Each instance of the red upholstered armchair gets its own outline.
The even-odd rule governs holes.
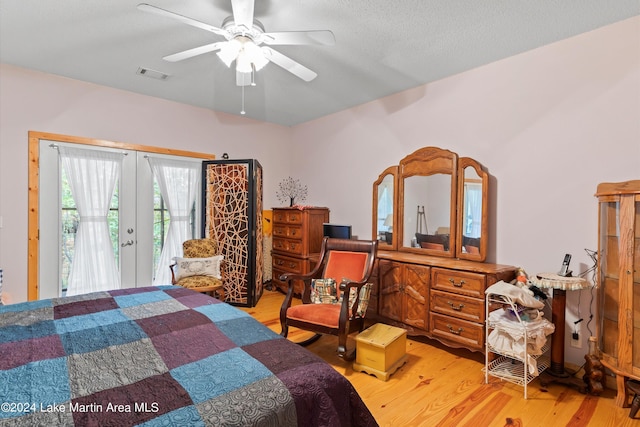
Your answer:
[[[338,355],[343,358],[352,359],[355,353],[346,354],[347,337],[352,332],[364,330],[364,319],[371,285],[368,282],[372,273],[377,249],[377,241],[338,239],[325,237],[322,243],[319,262],[310,273],[303,275],[292,273],[283,274],[279,280],[288,283],[288,289],[280,311],[280,318],[282,330],[281,335],[287,337],[290,326],[314,332],[316,335],[298,344],[307,345],[316,340],[323,334],[338,335]],[[297,280],[304,281],[304,290],[302,296],[302,304],[292,305],[293,291],[293,283]]]

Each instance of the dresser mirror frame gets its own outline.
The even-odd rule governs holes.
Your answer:
[[[401,160],[398,166],[391,166],[381,173],[373,185],[373,239],[379,240],[379,249],[416,253],[432,256],[464,259],[481,262],[486,259],[488,238],[488,199],[489,175],[481,164],[468,157],[459,158],[457,153],[436,147],[425,147],[415,151]],[[378,218],[386,211],[380,204],[382,191],[388,191],[391,180],[394,184],[393,218]],[[391,239],[387,240],[388,227],[383,224],[392,223]],[[467,236],[467,230],[473,230],[473,236]]]
[[[397,250],[397,234],[393,232],[397,229],[397,203],[398,173],[398,166],[391,166],[383,171],[373,185],[373,219],[372,223],[373,229],[372,234],[378,242],[378,247],[382,249],[393,250]]]
[[[488,238],[488,203],[489,175],[485,168],[473,158],[463,157],[458,160],[458,212],[456,242],[456,258],[482,262],[486,259]],[[479,194],[481,198],[480,202],[476,199]]]

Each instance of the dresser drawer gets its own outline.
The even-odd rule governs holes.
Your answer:
[[[273,219],[275,223],[302,224],[303,220],[303,215],[302,211],[297,210],[274,210],[274,217]]]
[[[480,323],[484,322],[485,314],[485,307],[484,300],[465,296],[457,294],[434,290],[431,292],[430,307],[432,311],[462,319]]]
[[[303,233],[301,225],[276,224],[273,227],[273,235],[278,237],[282,237],[298,239],[302,238]]]
[[[272,264],[273,268],[286,272],[302,273],[305,272],[305,266],[306,260],[294,258],[292,258],[274,254],[272,257]]]
[[[280,281],[280,277],[281,275],[289,272],[275,268],[273,268],[272,271],[273,276],[272,281],[272,285],[274,286],[282,292],[286,293],[288,290],[288,283]],[[296,280],[294,283],[294,295],[301,296],[304,289],[304,282]]]
[[[432,312],[430,315],[430,330],[432,335],[449,341],[458,343],[465,347],[472,349],[482,349],[484,340],[484,331],[483,324],[475,323]]]
[[[486,277],[484,274],[438,268],[432,268],[432,281],[431,288],[443,291],[455,293],[483,299],[485,297],[484,293],[486,286]]]
[[[293,254],[301,255],[303,252],[303,246],[301,240],[297,240],[275,237],[273,237],[272,244],[274,250],[286,252]]]

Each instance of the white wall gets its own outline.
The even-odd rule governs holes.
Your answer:
[[[593,264],[584,249],[597,250],[597,201],[594,195],[598,183],[640,179],[640,16],[632,19],[519,55],[467,72],[294,127],[295,155],[301,161],[294,165],[294,175],[309,184],[309,196],[316,204],[325,204],[331,208],[332,221],[354,225],[354,234],[371,238],[372,183],[386,167],[397,163],[402,157],[423,146],[439,146],[479,160],[496,180],[492,228],[497,240],[491,249],[493,261],[523,267],[530,274],[559,271],[565,252],[573,255],[571,269],[578,274]],[[586,326],[592,308],[590,291],[567,292],[567,359],[582,365],[584,350],[571,349],[568,341],[579,306],[583,336],[589,336]],[[595,333],[595,320],[588,326]]]
[[[331,207],[331,222],[353,224],[355,235],[371,236],[372,183],[383,169],[420,147],[437,146],[474,158],[487,167],[495,182],[492,261],[524,267],[531,274],[559,269],[564,253],[573,253],[572,269],[578,273],[592,264],[583,249],[597,249],[597,210],[594,195],[598,182],[640,179],[640,17],[610,26],[292,128],[281,127],[62,78],[0,65],[0,214],[5,222],[0,232],[0,266],[5,269],[5,288],[14,302],[26,300],[27,238],[27,130],[32,130],[213,153],[219,156],[226,151],[234,158],[258,158],[265,170],[265,207],[279,205],[275,197],[278,182],[291,174],[309,187],[306,204]],[[569,292],[567,322],[572,325],[579,304],[585,326],[592,306],[589,292]],[[585,350],[570,349],[567,336],[567,359],[580,365]]]

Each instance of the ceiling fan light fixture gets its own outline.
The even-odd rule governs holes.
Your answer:
[[[261,69],[269,62],[262,51],[251,39],[243,37],[239,37],[235,40],[240,40],[241,46],[236,59],[236,71],[244,73],[250,73]]]
[[[233,62],[238,56],[242,48],[242,43],[236,39],[232,39],[225,43],[222,47],[217,53],[220,59],[224,62],[227,67],[230,67]]]
[[[249,41],[244,44],[243,49],[244,54],[248,57],[250,62],[254,65],[256,71],[262,69],[269,61],[265,56],[262,49],[256,45],[253,41]]]

